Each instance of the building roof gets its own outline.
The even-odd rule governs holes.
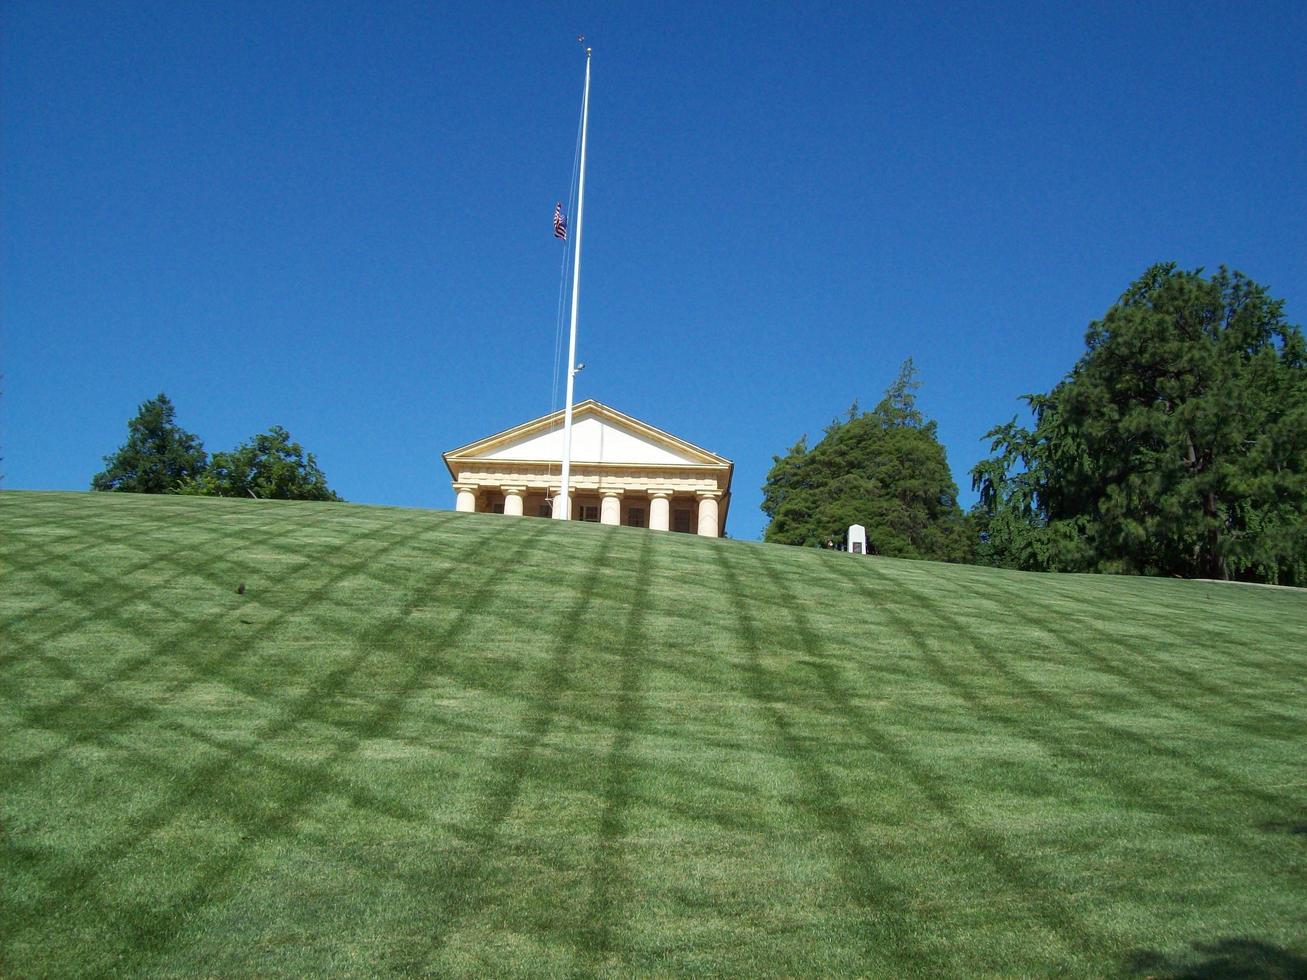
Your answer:
[[[589,463],[655,466],[733,468],[732,461],[591,399],[573,406],[572,459],[574,465]],[[476,459],[509,462],[562,462],[564,411],[559,410],[448,451],[442,455],[452,476],[457,479],[454,462]]]

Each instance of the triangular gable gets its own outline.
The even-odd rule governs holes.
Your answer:
[[[730,461],[593,400],[586,400],[573,408],[572,458],[575,463],[612,463],[658,465],[693,465],[730,466]],[[564,412],[560,411],[522,424],[446,453],[446,463],[459,459],[483,459],[556,462],[562,459]]]

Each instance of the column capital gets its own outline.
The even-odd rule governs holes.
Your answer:
[[[524,494],[527,488],[525,484],[510,484],[508,485],[501,485],[500,489],[506,494]]]
[[[668,499],[674,495],[675,491],[668,489],[652,489],[647,490],[647,495],[652,499]]]
[[[477,492],[480,488],[480,484],[472,482],[461,482],[454,482],[452,486],[455,491]]]
[[[624,489],[602,488],[599,492],[602,497],[622,498],[626,491]]]
[[[705,500],[709,499],[714,500],[720,500],[723,495],[723,492],[719,490],[697,490],[696,495],[699,500]]]

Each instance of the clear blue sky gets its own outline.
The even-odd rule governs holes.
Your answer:
[[[760,536],[759,488],[772,459],[805,432],[814,438],[855,399],[870,408],[909,355],[921,371],[920,405],[937,423],[965,502],[984,431],[1020,411],[1019,394],[1051,388],[1080,355],[1084,331],[1151,262],[1240,269],[1286,300],[1291,321],[1307,321],[1307,3],[718,4],[714,3],[87,2],[9,0],[0,7],[2,202],[0,463],[6,488],[85,489],[142,401],[167,391],[184,426],[219,451],[279,423],[318,457],[333,487],[353,502],[452,508],[442,451],[549,411],[560,252],[550,230],[554,202],[567,193],[584,69],[579,32],[595,47],[583,270],[578,398],[594,397],[737,461],[731,535]]]

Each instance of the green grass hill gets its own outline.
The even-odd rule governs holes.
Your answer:
[[[5,491],[0,497],[0,976],[509,975],[1234,976],[1307,976],[1307,595],[1295,591],[1175,580],[1034,575],[541,520],[327,504]]]

